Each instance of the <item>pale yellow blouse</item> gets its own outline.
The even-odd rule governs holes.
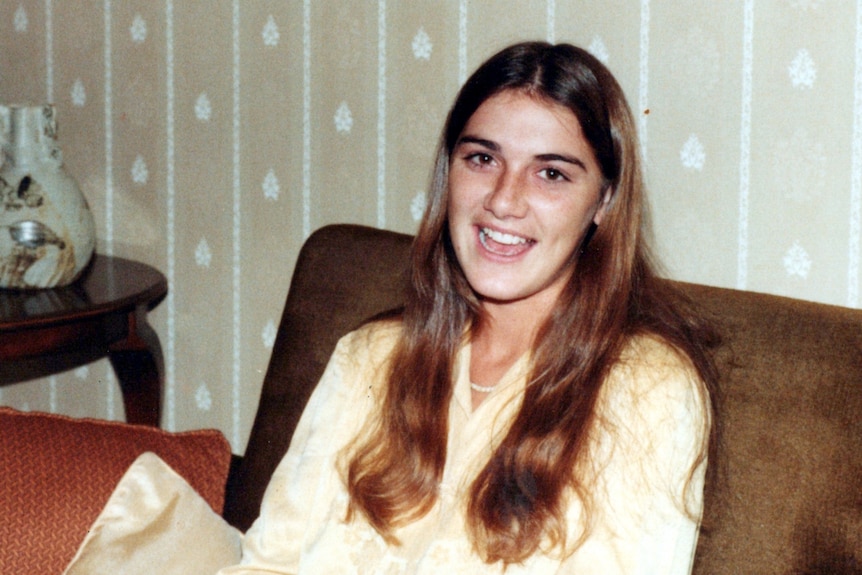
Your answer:
[[[384,365],[397,337],[397,326],[369,326],[346,336],[340,342],[299,423],[288,452],[274,474],[263,501],[261,515],[244,538],[242,565],[221,570],[222,575],[274,573],[311,575],[408,574],[468,574],[503,573],[502,564],[486,565],[472,549],[465,530],[464,505],[469,486],[518,408],[528,366],[526,357],[516,363],[477,410],[472,412],[469,383],[470,345],[465,345],[457,357],[455,390],[449,415],[448,455],[438,501],[430,513],[396,533],[403,545],[390,546],[361,518],[345,523],[348,496],[338,466],[338,453],[360,432],[382,396]],[[594,511],[588,538],[574,552],[562,558],[558,551],[534,554],[526,563],[508,567],[508,575],[567,573],[587,575],[690,573],[701,507],[704,462],[690,475],[705,433],[706,411],[692,370],[665,345],[645,336],[632,342],[606,382],[599,403],[601,421],[593,435],[590,468],[582,471],[593,480]],[[576,541],[583,528],[581,503],[572,497],[568,507],[570,541]]]

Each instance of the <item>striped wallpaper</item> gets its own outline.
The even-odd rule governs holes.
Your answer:
[[[451,0],[405,1],[265,0],[0,0],[0,102],[55,102],[67,169],[78,179],[97,218],[98,251],[142,260],[161,269],[169,279],[170,296],[149,315],[164,347],[166,375],[164,427],[171,429],[218,427],[240,453],[244,449],[295,257],[302,242],[314,229],[331,222],[355,222],[412,233],[421,212],[435,139],[455,90],[479,62],[506,43],[531,38],[573,42],[588,48],[617,74],[638,117],[642,151],[647,163],[657,249],[674,278],[859,307],[862,200],[862,0],[681,0],[673,3],[644,0]],[[83,416],[122,419],[122,406],[110,365],[104,361],[45,379],[0,387],[1,404]]]

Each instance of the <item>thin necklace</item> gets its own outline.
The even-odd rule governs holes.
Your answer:
[[[495,388],[495,386],[482,386],[475,383],[471,382],[469,387],[475,391],[482,393],[491,393]]]

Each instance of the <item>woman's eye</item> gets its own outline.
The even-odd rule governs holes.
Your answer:
[[[494,165],[495,159],[493,155],[483,152],[476,152],[472,153],[465,153],[463,157],[466,164],[474,169],[483,169]]]
[[[566,176],[559,170],[552,168],[544,168],[541,172],[544,178],[550,181],[563,181],[567,180]]]
[[[491,155],[484,153],[476,153],[468,156],[468,160],[476,164],[483,165],[492,163],[493,159]]]

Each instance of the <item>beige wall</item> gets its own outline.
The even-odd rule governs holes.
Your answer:
[[[657,242],[671,276],[697,282],[756,290],[858,307],[862,183],[862,0],[601,0],[480,1],[192,0],[0,0],[0,102],[55,102],[67,167],[79,180],[97,218],[99,251],[140,259],[160,268],[170,279],[170,295],[150,316],[164,346],[167,375],[164,425],[171,429],[219,427],[242,453],[297,250],[309,232],[329,222],[354,222],[413,232],[438,128],[460,82],[480,61],[510,41],[537,37],[589,46],[618,75],[639,118],[652,195]],[[0,404],[80,415],[122,419],[122,408],[109,365],[104,361],[50,379],[0,388]]]

